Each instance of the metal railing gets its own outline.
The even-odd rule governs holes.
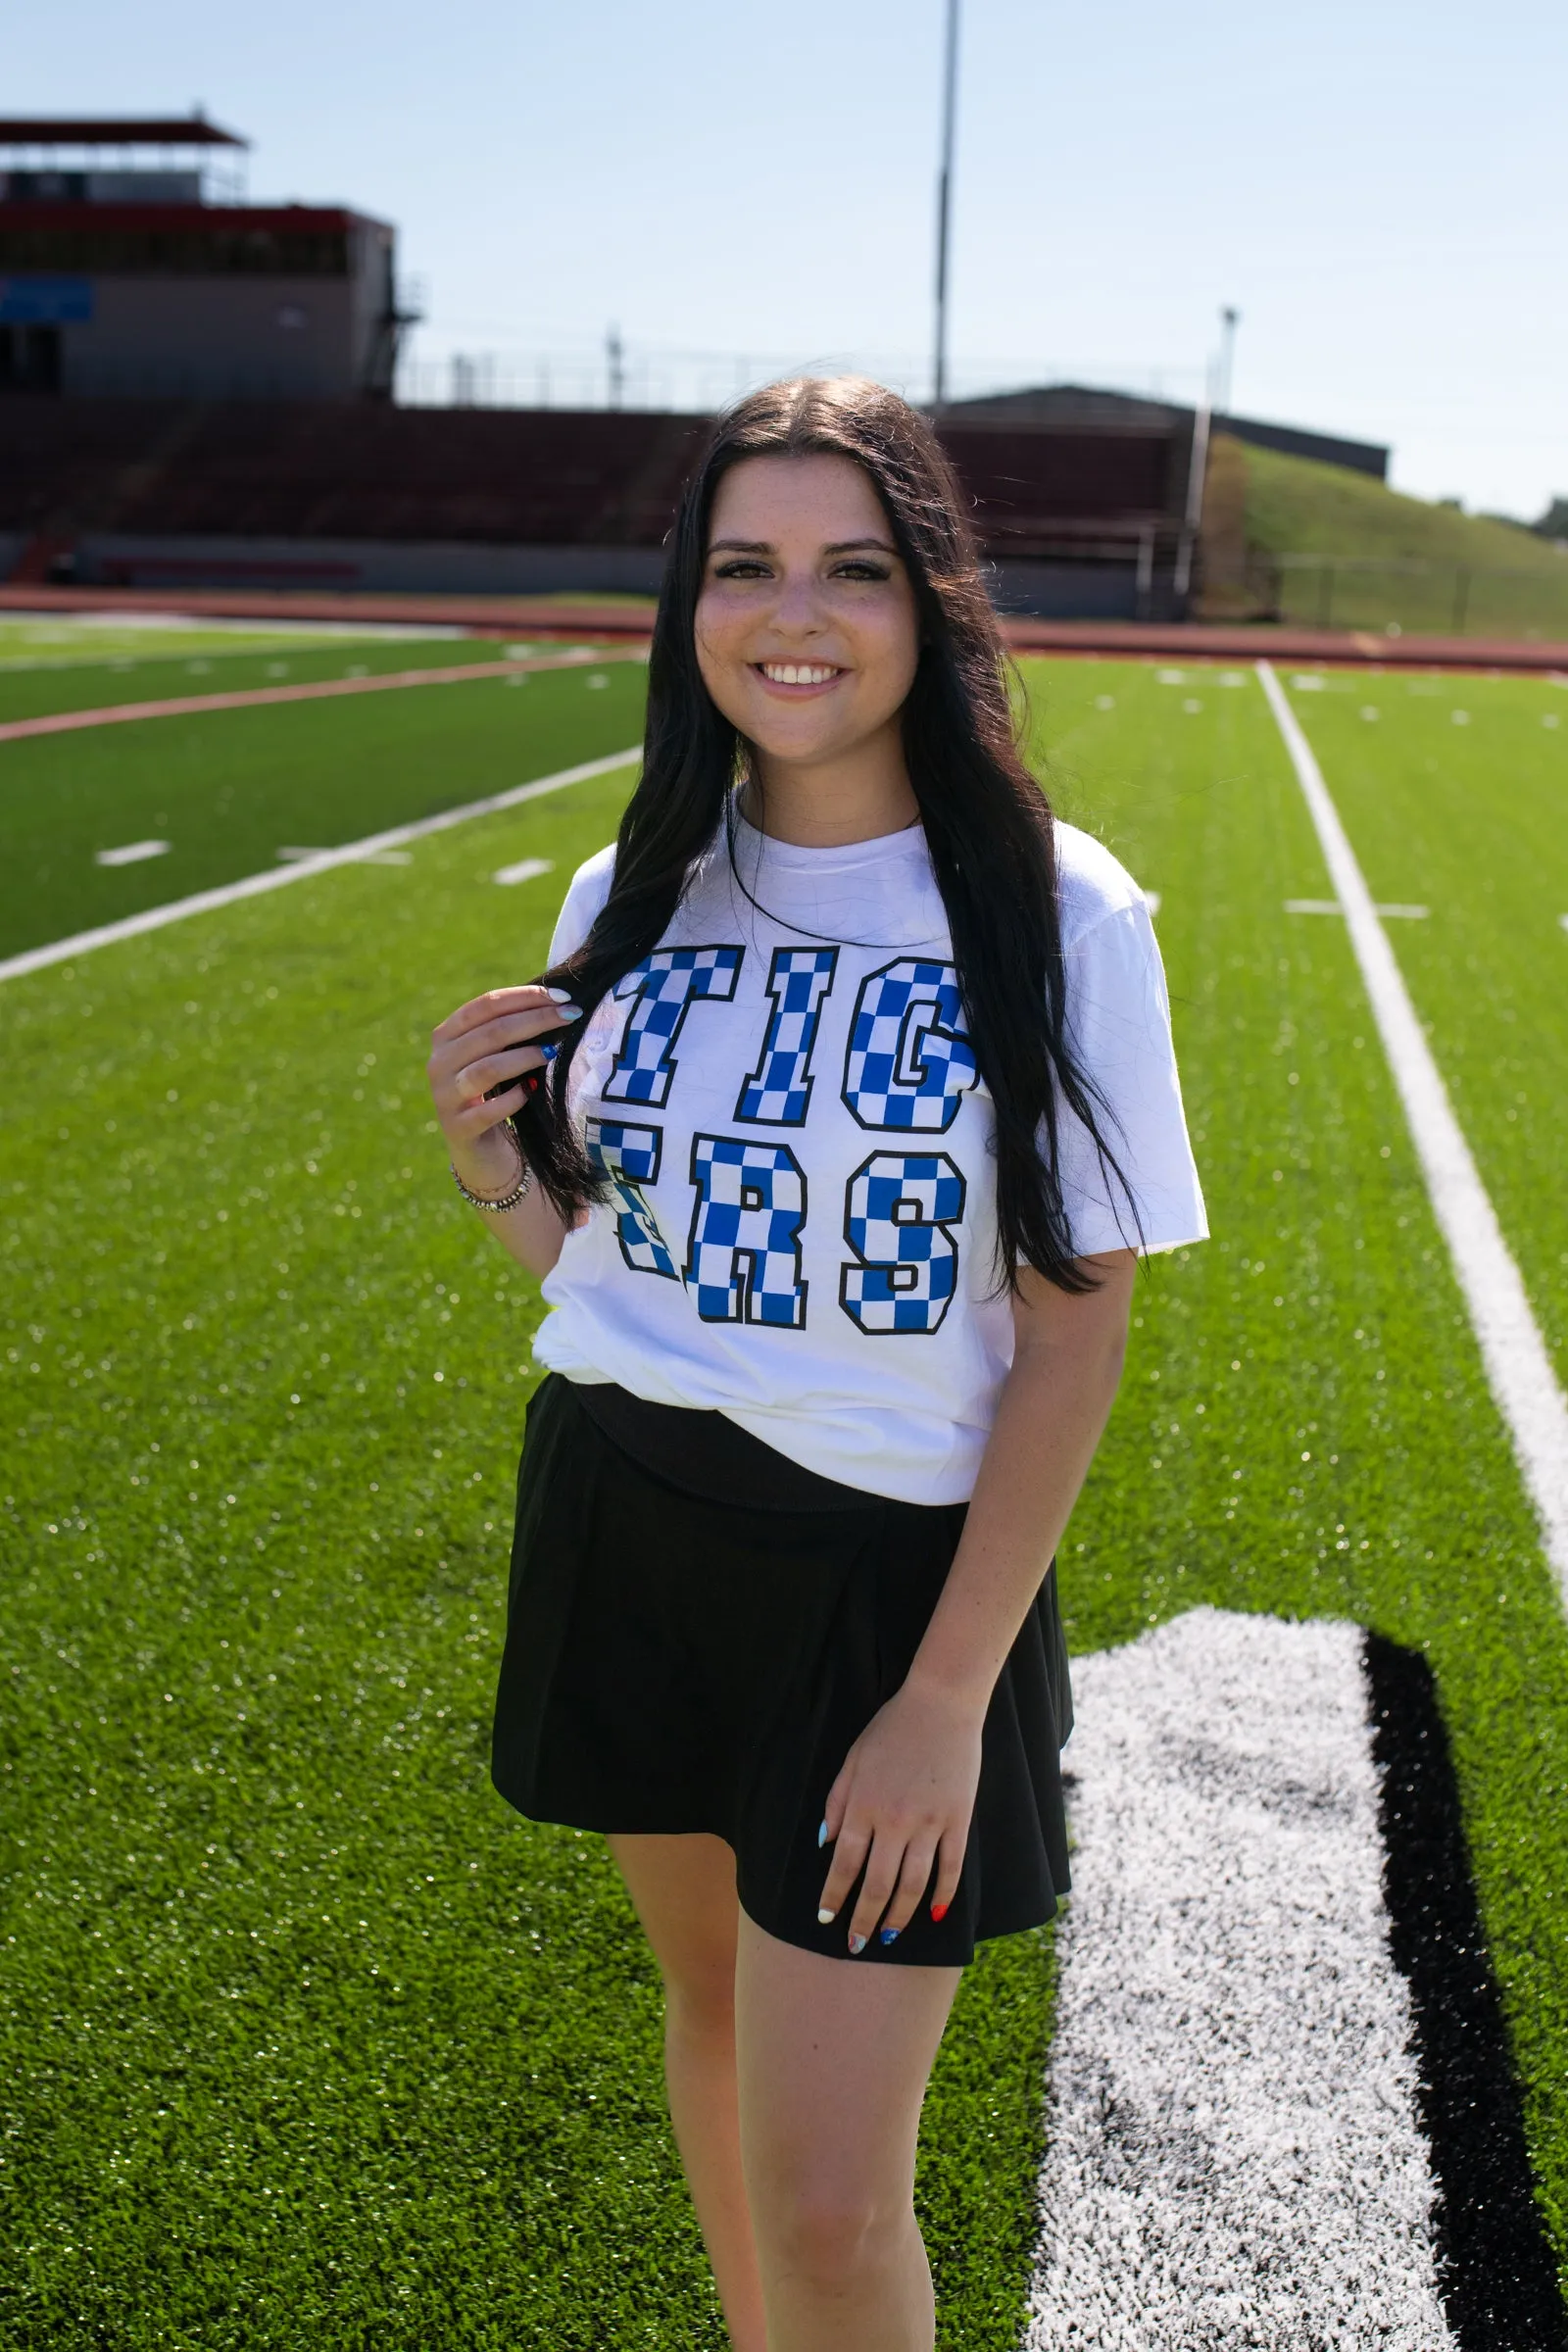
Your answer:
[[[923,404],[930,396],[930,358],[906,352],[846,350],[776,352],[735,352],[632,344],[613,332],[602,342],[533,349],[453,351],[439,358],[406,349],[399,361],[395,398],[406,406],[643,411],[710,414],[759,385],[795,373],[865,373]],[[1092,364],[992,359],[951,366],[947,390],[950,398],[979,397],[1003,386],[1069,380],[1115,381],[1135,398],[1185,399],[1194,369],[1152,369],[1142,381]]]

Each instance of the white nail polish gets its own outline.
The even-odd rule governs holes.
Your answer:
[[[823,1908],[819,1908],[817,1915],[818,1924],[825,1925],[831,1925],[836,1915],[833,1911]]]
[[[565,1004],[572,1002],[571,991],[560,988],[550,988],[547,993],[558,1004]]]

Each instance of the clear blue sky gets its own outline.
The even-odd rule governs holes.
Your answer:
[[[1392,442],[1399,486],[1533,515],[1568,483],[1568,13],[1558,0],[1316,0],[1309,9],[1216,0],[1176,8],[1150,0],[964,0],[952,350],[961,387],[1070,376],[1197,392],[1223,301],[1240,306],[1236,408]],[[463,6],[320,0],[215,7],[210,0],[35,2],[8,12],[0,100],[9,112],[184,110],[193,101],[253,137],[252,193],[351,201],[398,221],[405,267],[428,285],[422,352],[587,353],[616,319],[634,362],[677,349],[882,366],[919,392],[928,342],[942,0],[846,0],[799,9],[737,0],[466,0]]]

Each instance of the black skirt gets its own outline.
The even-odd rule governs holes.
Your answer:
[[[966,1505],[924,1507],[833,1489],[826,1481],[761,1507],[687,1492],[612,1440],[568,1381],[551,1374],[531,1399],[519,1474],[507,1635],[494,1720],[493,1776],[499,1793],[527,1817],[606,1834],[715,1834],[735,1851],[740,1904],[764,1932],[801,1948],[844,1958],[850,1905],[830,1927],[815,1920],[828,1861],[816,1843],[826,1796],[853,1742],[905,1679],[939,1596],[964,1524]],[[891,1947],[872,1938],[861,1958],[883,1964],[965,1965],[977,1941],[1049,1921],[1069,1883],[1059,1751],[1072,1723],[1067,1662],[1052,1567],[1005,1662],[985,1719],[978,1793],[959,1887],[944,1921],[934,1924],[924,1903]],[[769,1463],[780,1457],[724,1423]]]

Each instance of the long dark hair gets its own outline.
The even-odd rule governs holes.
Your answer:
[[[652,640],[643,773],[620,821],[612,892],[583,946],[543,978],[569,991],[586,1018],[614,984],[661,942],[695,864],[715,839],[746,746],[710,699],[699,672],[694,632],[715,489],[728,467],[752,456],[833,454],[858,464],[875,487],[915,594],[922,650],[902,716],[904,754],[948,919],[974,1055],[994,1102],[999,1283],[1015,1288],[1017,1266],[1027,1264],[1068,1293],[1094,1287],[1074,1258],[1058,1175],[1058,1103],[1064,1102],[1096,1138],[1105,1175],[1121,1180],[1097,1119],[1098,1092],[1069,1048],[1051,808],[1015,743],[1007,668],[956,477],[929,422],[896,394],[863,378],[801,379],[755,391],[719,419],[680,500]],[[580,1025],[567,1032],[549,1078],[517,1114],[518,1139],[545,1191],[568,1222],[605,1190],[565,1113],[566,1082]]]

